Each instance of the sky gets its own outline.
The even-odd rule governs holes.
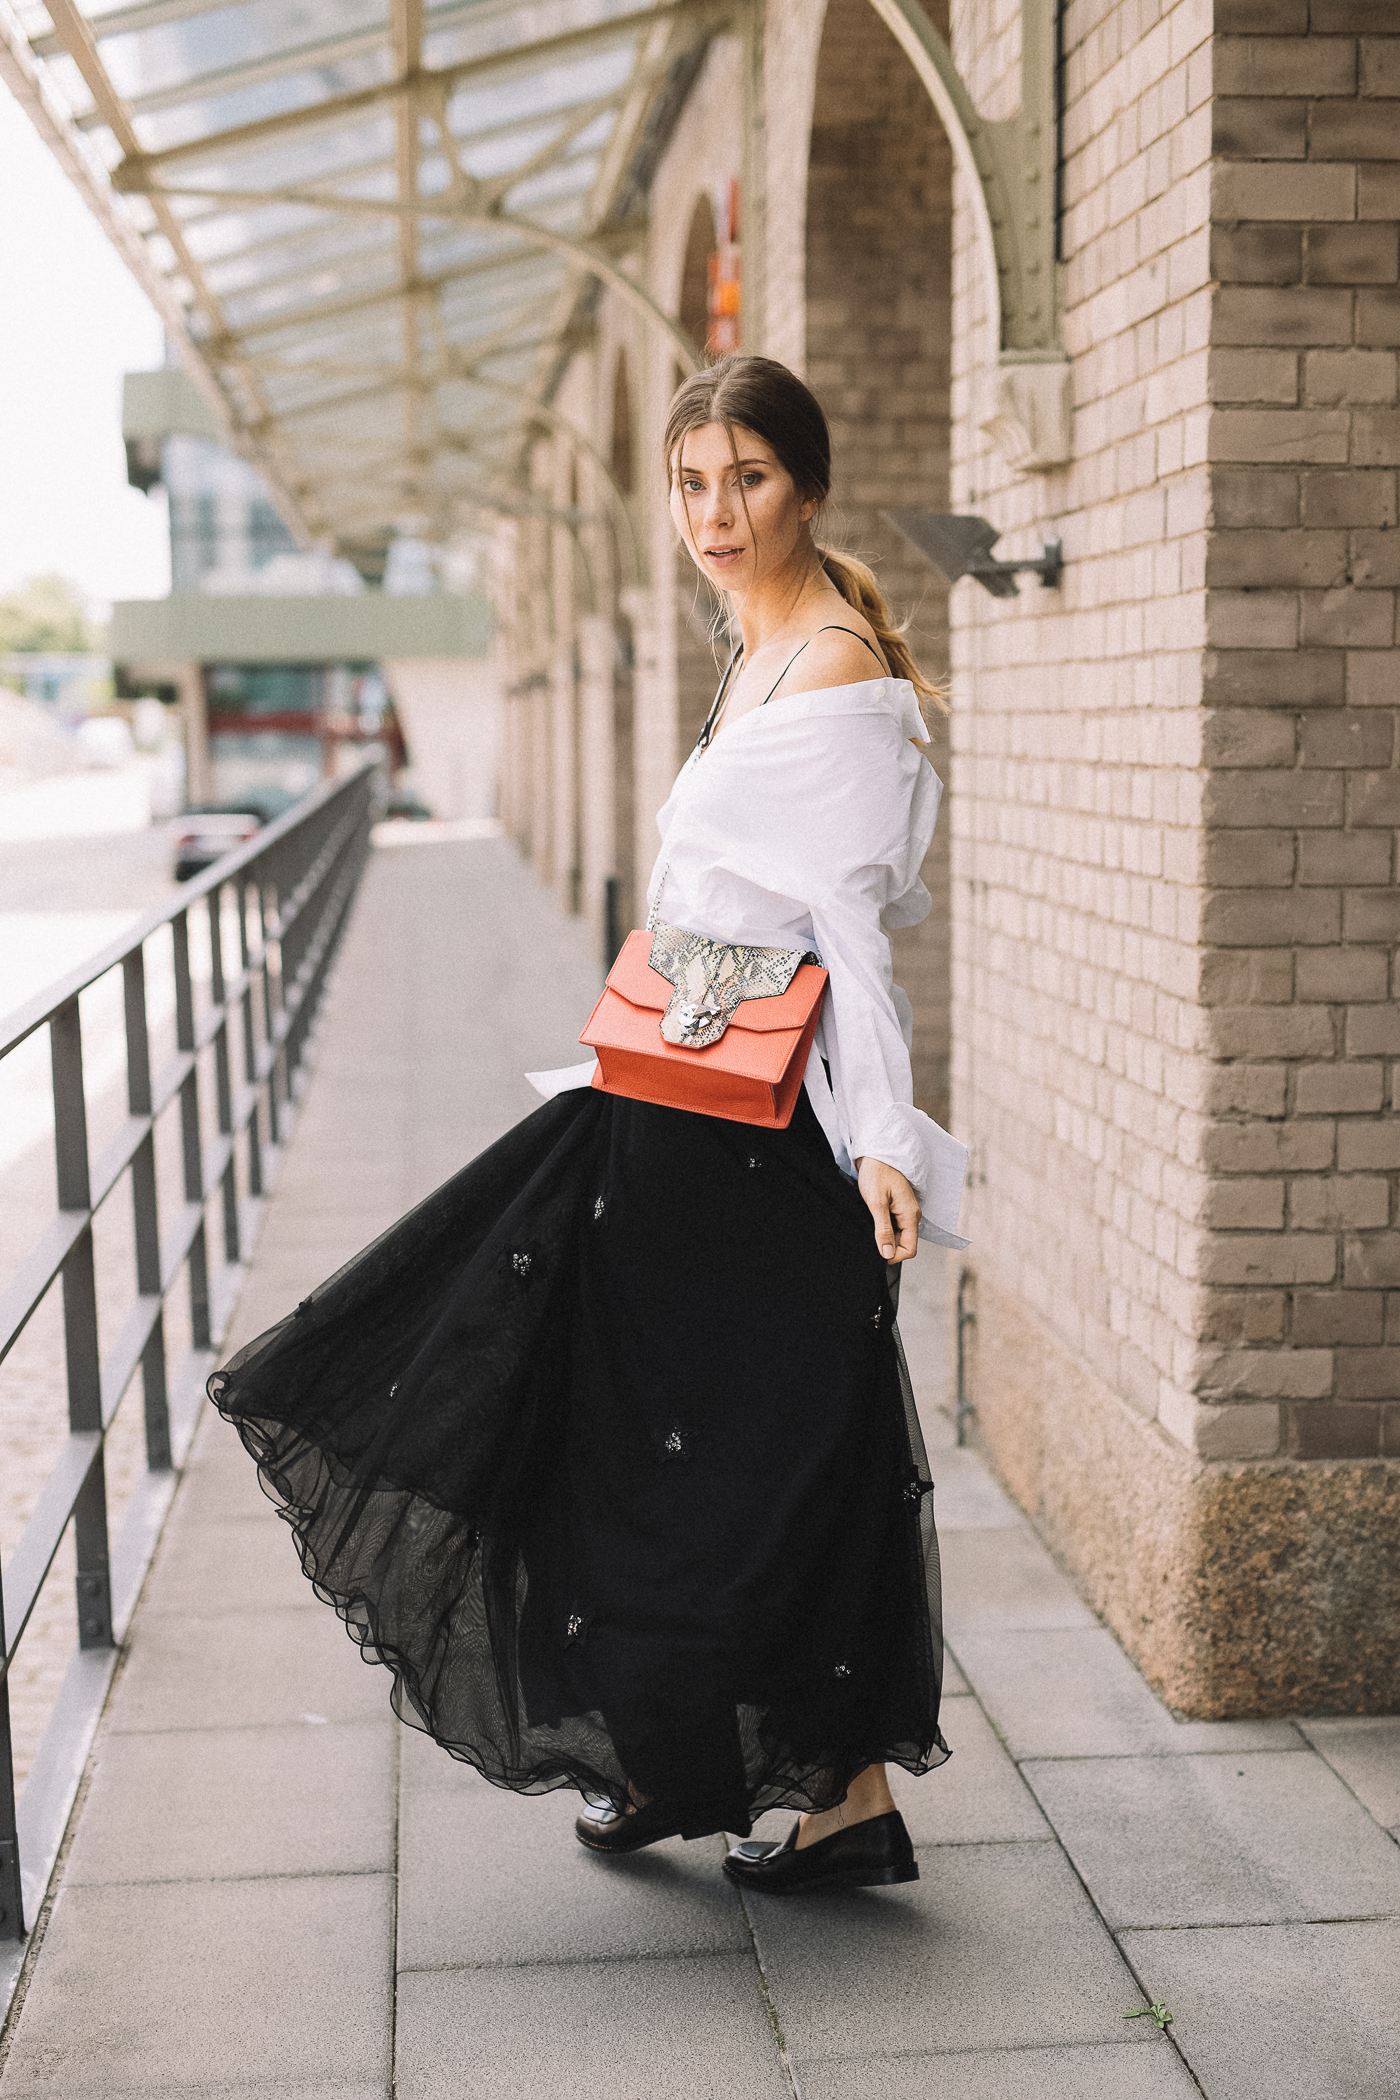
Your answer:
[[[162,597],[170,586],[164,497],[146,497],[126,484],[120,416],[122,374],[164,363],[160,319],[7,90],[0,84],[0,596],[32,575],[56,571],[74,582],[100,618],[117,598]]]

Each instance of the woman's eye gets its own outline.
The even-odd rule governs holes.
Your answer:
[[[749,471],[744,474],[742,483],[746,486],[756,486],[761,480],[761,474],[756,471]]]

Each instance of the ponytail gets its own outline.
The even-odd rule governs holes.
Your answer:
[[[939,713],[949,713],[947,691],[930,683],[921,673],[904,638],[908,622],[897,627],[872,569],[853,555],[818,549],[822,569],[849,605],[867,620],[894,676],[908,681],[922,700],[927,700]]]

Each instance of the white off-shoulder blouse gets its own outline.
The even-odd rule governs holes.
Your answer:
[[[829,973],[828,993],[805,1079],[807,1093],[841,1170],[852,1176],[856,1159],[870,1155],[901,1171],[917,1191],[923,1211],[921,1236],[954,1248],[969,1244],[957,1231],[967,1148],[913,1105],[910,1002],[893,981],[889,931],[921,922],[932,904],[918,873],[934,832],[943,785],[911,740],[926,735],[914,690],[906,680],[882,677],[773,699],[730,722],[707,746],[691,752],[657,818],[663,843],[647,891],[666,922],[724,941],[817,950]],[[559,1072],[527,1075],[546,1096],[591,1082],[593,1061]]]

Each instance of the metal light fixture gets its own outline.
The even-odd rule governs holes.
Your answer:
[[[908,509],[882,512],[882,516],[952,583],[966,575],[977,579],[991,595],[1005,599],[1019,594],[1015,576],[1025,571],[1039,574],[1044,587],[1059,588],[1063,567],[1061,541],[1044,542],[1041,558],[1002,562],[991,557],[991,550],[1000,536],[997,528],[984,518],[953,514],[938,514]]]

